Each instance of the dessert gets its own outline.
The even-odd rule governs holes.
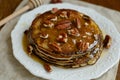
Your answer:
[[[99,58],[102,52],[103,48],[103,36],[102,32],[96,23],[88,16],[84,14],[74,10],[68,9],[61,9],[53,8],[53,9],[42,14],[36,17],[32,23],[32,24],[27,32],[27,36],[29,44],[30,52],[32,51],[32,53],[37,55],[42,59],[50,64],[60,66],[67,68],[75,68],[84,66],[89,65],[95,64],[96,62]]]

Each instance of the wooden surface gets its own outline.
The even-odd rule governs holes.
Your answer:
[[[13,1],[9,0],[0,0],[0,20],[5,17],[12,13],[17,6],[22,0],[11,0]],[[82,0],[85,1],[99,5],[106,6],[106,7],[120,11],[120,0]],[[118,73],[116,79],[116,80],[120,80],[120,76],[119,78],[120,74],[120,66],[119,64]],[[14,3],[13,4],[13,2],[14,2]]]

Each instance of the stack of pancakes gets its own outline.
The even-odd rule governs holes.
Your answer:
[[[97,24],[88,16],[84,14],[74,10],[68,9],[61,9],[53,8],[53,9],[42,14],[36,17],[32,23],[31,27],[29,29],[27,37],[29,41],[29,43],[33,48],[33,52],[41,58],[47,62],[51,64],[69,68],[74,68],[89,65],[96,63],[96,62],[100,56],[101,52],[102,54],[103,44],[103,35]]]

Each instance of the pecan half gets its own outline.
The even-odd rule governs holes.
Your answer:
[[[49,37],[50,36],[46,33],[41,33],[40,35],[40,39],[41,38],[45,39]]]
[[[62,3],[62,0],[51,0],[50,3]]]
[[[58,36],[57,41],[65,43],[68,41],[67,34],[66,33],[62,33]]]
[[[67,11],[64,11],[60,13],[60,17],[64,18],[68,18]]]
[[[60,9],[57,8],[52,8],[51,13],[55,13]]]
[[[87,50],[89,46],[89,43],[83,42],[81,41],[76,44],[78,49],[79,49],[80,52],[83,52]]]
[[[81,23],[79,18],[76,19],[77,28],[81,28]]]
[[[78,37],[79,35],[80,37],[80,34],[77,28],[73,28],[73,29],[68,30],[68,34],[74,36]]]
[[[43,26],[46,27],[52,28],[54,25],[54,23],[50,22],[52,21],[47,20],[45,22],[44,20]]]
[[[45,63],[44,62],[44,66],[43,64],[45,70],[48,72],[51,72],[52,70],[49,64]]]
[[[49,43],[48,47],[49,45],[49,49],[50,48],[56,52],[61,52],[62,50],[60,46],[59,47],[59,43],[58,45],[55,41],[54,43]]]
[[[28,54],[31,55],[33,50],[33,47],[30,45],[28,45],[27,48]]]
[[[104,40],[103,43],[103,47],[108,48],[106,49],[110,48],[110,47],[112,43],[112,38],[108,35],[106,35]]]
[[[72,24],[70,20],[65,20],[58,22],[58,24],[56,26],[57,29],[67,29],[71,28],[71,24]]]

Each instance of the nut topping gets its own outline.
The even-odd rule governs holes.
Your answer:
[[[51,72],[52,70],[49,64],[45,63],[44,64],[44,68],[47,72]]]
[[[79,18],[76,19],[77,27],[77,28],[81,28],[81,23]]]
[[[107,48],[107,49],[111,46],[112,42],[112,40],[110,36],[108,35],[106,35],[104,40],[103,43],[103,47]]]
[[[77,47],[81,53],[82,52],[83,52],[87,50],[89,46],[89,43],[83,42],[81,42],[81,41],[77,43]]]
[[[58,45],[55,41],[54,43],[49,43],[48,47],[49,45],[49,49],[50,48],[55,51],[57,52],[61,52],[62,50],[60,46],[59,47],[59,43]]]
[[[50,3],[62,3],[62,0],[51,0]]]
[[[28,54],[31,55],[33,50],[33,47],[30,45],[28,45],[27,50],[28,50]]]
[[[66,33],[62,33],[58,36],[57,41],[65,43],[68,41],[67,34]]]
[[[50,21],[46,20],[43,25],[45,26],[43,27],[47,27],[52,28],[54,26],[54,25],[55,24]]]
[[[53,18],[51,18],[51,21],[57,21],[57,16]]]
[[[55,13],[60,9],[57,8],[52,8],[51,13]]]
[[[60,17],[64,18],[68,18],[67,13],[68,12],[64,11],[60,14]]]
[[[58,22],[58,23],[56,27],[58,29],[66,29],[67,27],[67,29],[71,28],[71,23],[72,25],[71,21],[67,20],[65,20]]]
[[[80,34],[77,28],[73,28],[73,29],[68,30],[68,34],[74,36],[79,37],[80,35]]]
[[[49,35],[45,33],[41,33],[40,35],[40,39],[41,38],[45,39],[48,38]]]

